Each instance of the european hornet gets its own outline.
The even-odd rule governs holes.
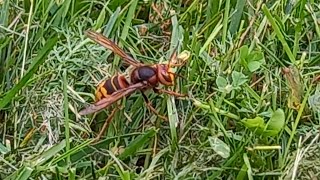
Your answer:
[[[142,93],[143,97],[151,111],[152,111],[160,117],[166,120],[166,118],[158,114],[158,112],[154,109],[144,93],[143,92],[144,90],[151,89],[158,93],[165,93],[179,97],[183,97],[187,95],[180,94],[172,91],[159,88],[160,84],[167,86],[173,86],[176,74],[170,70],[172,67],[176,67],[184,65],[184,64],[191,54],[187,51],[185,51],[177,56],[176,49],[172,54],[168,63],[166,64],[153,64],[149,65],[141,63],[130,56],[126,53],[119,47],[113,42],[101,34],[90,30],[85,32],[90,39],[106,48],[110,50],[114,53],[120,56],[125,62],[133,67],[132,71],[129,74],[129,79],[123,74],[119,74],[114,76],[99,84],[97,88],[95,96],[97,101],[79,112],[80,115],[85,115],[99,111],[107,107],[121,99],[126,96],[128,96],[138,90]],[[106,128],[115,112],[115,108],[104,125],[97,138],[99,139]],[[173,61],[176,61],[181,59],[182,63],[178,64],[177,62],[173,63]]]

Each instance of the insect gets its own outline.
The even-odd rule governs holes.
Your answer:
[[[90,39],[106,48],[110,50],[114,53],[120,56],[125,62],[133,67],[132,71],[129,74],[129,79],[124,75],[119,74],[114,76],[99,84],[96,91],[96,102],[84,109],[79,112],[80,115],[86,115],[92,113],[97,112],[107,107],[116,102],[124,97],[128,96],[137,91],[141,92],[145,101],[148,106],[148,108],[160,117],[166,120],[166,118],[158,114],[158,112],[152,107],[150,102],[147,97],[143,92],[148,89],[152,89],[158,93],[164,93],[180,97],[183,97],[187,95],[177,93],[173,91],[166,90],[158,87],[161,84],[166,86],[170,86],[174,85],[175,76],[178,75],[171,71],[171,67],[176,67],[184,65],[184,64],[190,55],[188,51],[183,51],[185,52],[177,56],[176,49],[171,56],[169,62],[166,64],[153,64],[149,65],[141,63],[133,58],[127,54],[119,47],[113,42],[101,34],[90,30],[85,33]],[[115,109],[114,109],[106,122],[107,123],[111,121],[110,117],[113,116]],[[173,63],[173,61],[176,61],[181,59],[182,63]]]

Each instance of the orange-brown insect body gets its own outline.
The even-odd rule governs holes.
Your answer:
[[[104,81],[98,85],[95,96],[96,97],[96,101],[98,101],[111,95],[115,92],[119,91],[120,90],[128,87],[129,85],[128,81],[126,79],[123,75],[118,75],[111,77],[111,78]]]
[[[79,112],[80,115],[84,115],[99,111],[100,110],[109,106],[122,98],[130,95],[138,90],[152,89],[156,92],[161,93],[165,93],[179,97],[183,97],[184,95],[170,91],[169,91],[156,87],[160,84],[167,86],[171,86],[174,85],[175,73],[171,72],[170,69],[172,67],[178,67],[184,64],[177,64],[173,61],[177,60],[176,48],[171,56],[168,64],[154,64],[148,65],[141,63],[137,61],[127,54],[119,47],[113,42],[109,39],[100,34],[93,31],[87,31],[86,33],[89,38],[94,41],[105,47],[121,57],[127,64],[131,65],[134,69],[130,73],[130,82],[126,79],[124,75],[117,75],[99,84],[96,93],[96,102],[88,107],[84,109]],[[144,98],[147,104],[150,104],[147,98],[144,94]],[[185,55],[185,57],[179,57],[183,59],[187,59],[190,55]],[[149,106],[152,111],[156,112],[152,106]]]
[[[155,64],[157,65],[149,66],[141,66],[134,69],[131,74],[131,81],[133,84],[141,82],[147,82],[149,86],[156,87],[160,83],[168,86],[173,85],[174,79],[173,73],[172,75],[169,70],[169,66],[165,64]]]

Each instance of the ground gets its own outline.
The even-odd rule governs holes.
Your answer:
[[[317,179],[320,171],[319,136],[319,72],[320,6],[313,1],[213,1],[140,1],[136,0],[82,1],[65,0],[61,1],[0,1],[0,81],[0,126],[1,140],[0,179],[54,179],[96,179],[104,177],[111,179],[284,179]],[[144,91],[158,114],[165,116],[167,120],[160,118],[147,108],[142,95],[137,91],[100,112],[83,116],[79,115],[79,111],[95,101],[94,93],[98,84],[118,74],[125,74],[128,67],[120,57],[88,38],[85,33],[89,29],[100,33],[113,41],[128,54],[138,61],[148,65],[167,62],[176,49],[179,55],[184,51],[191,53],[185,65],[173,69],[178,75],[173,87],[161,86],[159,87],[184,94],[188,97],[179,98],[165,94],[158,94],[151,90]],[[107,130],[98,141],[94,141],[105,121],[115,108],[118,108]]]

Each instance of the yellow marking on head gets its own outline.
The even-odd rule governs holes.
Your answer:
[[[177,57],[177,59],[181,61],[181,62],[178,63],[184,63],[188,60],[191,55],[190,51],[184,50],[184,51],[180,53]]]
[[[169,73],[170,78],[172,83],[173,86],[174,84],[174,78],[175,78],[173,73]]]
[[[174,85],[175,76],[173,72],[172,73],[172,69],[168,64],[167,66],[167,72],[166,73],[169,77],[171,81],[171,84]]]

